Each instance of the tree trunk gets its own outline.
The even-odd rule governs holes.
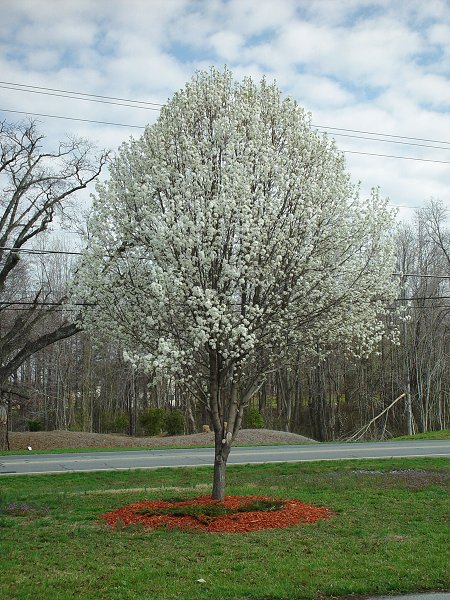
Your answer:
[[[214,476],[213,483],[212,498],[216,500],[223,501],[225,494],[225,483],[226,461],[222,455],[216,455],[214,463]]]
[[[3,451],[10,450],[9,444],[8,431],[8,409],[7,404],[0,404],[0,450]]]
[[[215,432],[215,448],[214,471],[212,498],[216,500],[223,501],[225,494],[225,477],[227,460],[230,451],[230,447],[228,443],[223,443],[221,432]]]
[[[413,424],[412,401],[410,382],[409,376],[406,383],[406,409],[407,429],[407,433],[409,436],[414,434]]]

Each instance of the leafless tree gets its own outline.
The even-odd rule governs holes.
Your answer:
[[[55,293],[49,284],[36,274],[27,260],[25,249],[29,248],[58,217],[62,217],[73,195],[97,178],[107,159],[107,153],[94,154],[92,145],[85,140],[72,138],[60,143],[56,151],[47,151],[44,147],[44,136],[39,133],[33,121],[11,125],[3,121],[0,125],[0,362],[0,449],[7,446],[7,407],[13,395],[27,397],[27,391],[14,383],[13,376],[26,359],[48,345],[72,335],[78,331],[78,327],[59,311],[57,319],[53,317],[64,302],[64,297]],[[42,305],[51,300],[52,306]]]

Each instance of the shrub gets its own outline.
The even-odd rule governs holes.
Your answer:
[[[143,430],[145,435],[152,436],[158,435],[162,432],[165,427],[165,412],[163,409],[155,408],[148,408],[141,414],[139,418],[139,422]]]
[[[259,411],[255,408],[251,408],[248,412],[246,419],[246,424],[247,428],[252,429],[259,429],[264,428],[265,423],[263,418]]]
[[[110,433],[127,433],[129,428],[129,418],[127,413],[121,413],[114,415],[115,414],[106,415],[103,421],[103,430]]]
[[[185,418],[183,413],[179,410],[170,410],[166,411],[165,420],[165,428],[169,436],[170,435],[182,435],[184,432],[185,422]]]
[[[30,420],[27,422],[28,430],[31,432],[36,432],[41,431],[43,430],[43,426],[40,420]]]

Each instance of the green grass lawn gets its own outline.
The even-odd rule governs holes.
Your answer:
[[[231,466],[228,470],[228,493],[247,495],[263,494],[281,498],[297,498],[305,502],[332,508],[338,514],[330,519],[307,525],[242,534],[219,534],[165,530],[145,531],[139,528],[111,530],[97,520],[99,514],[138,500],[174,497],[174,493],[193,496],[205,493],[213,475],[210,468],[20,476],[2,476],[0,486],[0,598],[20,600],[104,599],[113,600],[205,599],[304,600],[358,594],[381,594],[450,588],[446,549],[448,537],[444,522],[448,517],[448,460],[441,458],[416,458],[291,464]]]
[[[414,435],[408,436],[400,436],[392,439],[392,441],[415,440],[446,440],[450,439],[450,429],[445,429],[443,430],[432,431],[424,433],[419,433]]]

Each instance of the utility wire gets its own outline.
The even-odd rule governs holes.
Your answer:
[[[65,98],[99,103],[119,106],[131,108],[137,108],[141,109],[148,110],[160,111],[160,108],[156,107],[146,106],[141,106],[130,104],[124,102],[120,102],[109,100],[103,100],[85,97],[77,96],[61,93],[40,91],[28,89],[22,89],[14,87],[3,85],[0,84],[0,89],[6,89],[31,93]]]
[[[123,127],[141,129],[145,129],[145,126],[141,126],[129,124],[102,121],[56,115],[22,111],[0,108],[0,112],[4,112],[51,118],[73,121],[83,122],[97,124]],[[426,159],[414,157],[408,157],[393,155],[346,150],[340,150],[345,154],[353,154],[398,159],[442,164],[450,164],[450,161],[446,161],[431,159]]]
[[[392,274],[392,275],[397,276],[408,277],[412,277],[433,278],[445,278],[450,279],[450,275],[439,275],[427,274],[423,274],[405,273],[397,272]]]
[[[67,251],[59,250],[37,249],[20,248],[8,247],[0,247],[0,251],[21,252],[36,255],[45,254],[68,255],[73,255],[82,256],[84,253],[80,251]],[[394,276],[409,277],[438,278],[450,279],[450,275],[421,274],[413,273],[409,273],[395,272],[391,274]],[[105,254],[105,258],[109,257]]]
[[[445,150],[450,151],[450,146],[447,147],[443,146],[438,146],[427,144],[411,142],[407,142],[398,140],[392,140],[370,137],[351,134],[330,132],[333,137],[337,136],[342,137],[358,139],[387,143],[391,143],[404,145]],[[329,133],[328,129],[320,132],[321,133]],[[445,141],[440,143],[446,143]]]
[[[12,300],[8,301],[0,301],[1,306],[21,305],[42,306],[65,306],[60,302],[56,302],[44,301],[40,302],[26,301],[15,301]],[[393,301],[406,301],[429,300],[435,300],[433,299],[441,300],[450,299],[450,296],[431,296],[427,297],[403,298],[397,298]],[[69,303],[68,306],[96,306],[96,303],[84,303]],[[416,308],[414,305],[409,308]],[[430,306],[430,308],[434,308],[434,306]]]
[[[6,305],[4,306],[15,305],[21,305],[44,306],[59,306],[63,307],[64,305],[60,302],[52,302],[48,301],[48,302],[42,301],[44,302],[21,301],[15,301],[11,300],[9,301],[0,301],[0,305]],[[74,304],[69,304],[69,306],[94,306],[94,303],[72,303]]]
[[[41,90],[79,96],[83,96],[89,98],[98,99],[99,102],[103,100],[113,100],[128,103],[133,105],[138,104],[142,105],[162,107],[165,104],[149,101],[137,100],[126,98],[80,92],[62,89],[31,85],[5,81],[0,81],[0,87],[11,86],[16,86],[16,88],[5,88],[8,89],[17,89],[17,91],[37,90]],[[356,133],[403,139],[450,145],[450,141],[437,140],[425,138],[398,135],[386,133],[327,126],[312,123],[311,125],[321,129],[337,131],[343,131],[351,133]],[[141,106],[132,106],[136,108],[145,108]]]
[[[409,301],[428,300],[433,300],[450,299],[450,296],[426,296],[428,297],[422,296],[424,297],[400,298],[394,299],[397,301]]]
[[[145,127],[136,125],[127,124],[87,119],[70,117],[38,113],[6,109],[0,108],[0,112],[4,112],[21,114],[25,115],[38,116],[49,118],[51,118],[89,123],[107,125],[125,127],[130,128],[145,129]]]
[[[43,90],[55,92],[59,92],[69,94],[75,94],[80,96],[84,96],[94,98],[113,100],[116,100],[129,103],[135,103],[158,106],[160,107],[164,106],[163,104],[154,102],[136,100],[125,98],[119,97],[115,97],[79,92],[68,90],[23,84],[11,82],[4,81],[0,81],[0,85],[4,85],[19,86],[23,88],[29,88],[35,90]]]
[[[450,311],[450,304],[437,304],[439,305],[425,306],[406,306],[405,308],[409,309],[420,310],[433,310],[437,308],[445,308]],[[53,314],[57,312],[67,312],[68,310],[79,311],[79,309],[72,305],[67,305],[60,308],[56,308],[50,312]],[[29,311],[30,309],[23,306],[15,308],[10,306],[5,306],[4,308],[0,308],[0,311],[9,310],[16,312],[19,311]],[[390,310],[397,310],[395,307]],[[39,310],[46,310],[44,308]]]
[[[34,249],[22,248],[4,247],[0,247],[0,251],[22,252],[30,254],[50,254],[73,255],[82,255],[84,252],[74,251],[50,250],[44,249]]]
[[[354,154],[370,156],[382,157],[398,159],[425,162],[437,163],[446,164],[450,164],[450,161],[446,161],[430,159],[426,159],[414,157],[407,157],[394,155],[390,155],[377,153],[373,153],[358,151],[344,150],[340,150],[345,154]]]
[[[375,135],[395,138],[400,139],[405,139],[419,141],[434,143],[445,144],[449,144],[450,146],[450,141],[437,140],[425,138],[403,136],[385,133],[376,132],[370,131],[349,129],[336,127],[326,126],[316,124],[312,124],[312,126],[323,129],[327,130],[342,131],[353,133],[360,133],[370,135]]]
[[[22,85],[18,84],[5,85],[0,81],[0,88],[31,93],[92,102],[146,110],[160,111],[160,108],[153,106],[140,106],[136,104],[131,104],[126,102],[141,102],[139,101],[126,101],[120,102],[113,100],[105,100],[97,98],[86,97],[82,97],[80,93],[76,92],[67,92],[59,93],[55,91],[40,91],[36,89],[22,89],[18,87],[12,87],[12,85]],[[450,146],[450,142],[439,142],[437,143],[449,144],[449,146],[439,146],[427,144],[408,141],[402,141],[395,139],[385,139],[363,136],[365,135],[356,135],[349,133],[341,133],[331,132],[333,137],[337,136],[385,143],[389,143],[428,148],[446,150],[450,150]],[[321,132],[328,133],[327,129],[321,126],[315,126],[325,131]],[[371,134],[374,135],[389,135],[387,134]],[[80,94],[77,96],[70,94]],[[413,138],[404,138],[407,139],[415,139]]]
[[[111,122],[80,118],[71,117],[42,113],[34,113],[23,111],[4,109],[0,109],[0,111],[28,115],[65,120],[85,122],[90,123],[141,129],[145,129],[145,126],[141,126],[130,124]],[[450,148],[425,144],[399,141],[393,140],[386,140],[375,138],[348,134],[332,133],[333,136],[341,136],[351,138],[355,138],[364,140],[398,144],[444,150],[450,150]],[[350,153],[401,159],[450,164],[450,161],[444,161],[428,159],[423,159],[411,157],[405,157],[381,154],[377,154],[355,151],[343,150],[344,153]],[[154,108],[148,110],[160,110]],[[131,106],[123,104],[120,106]],[[437,142],[440,143],[448,143],[446,142]],[[114,104],[112,101],[110,104]]]

